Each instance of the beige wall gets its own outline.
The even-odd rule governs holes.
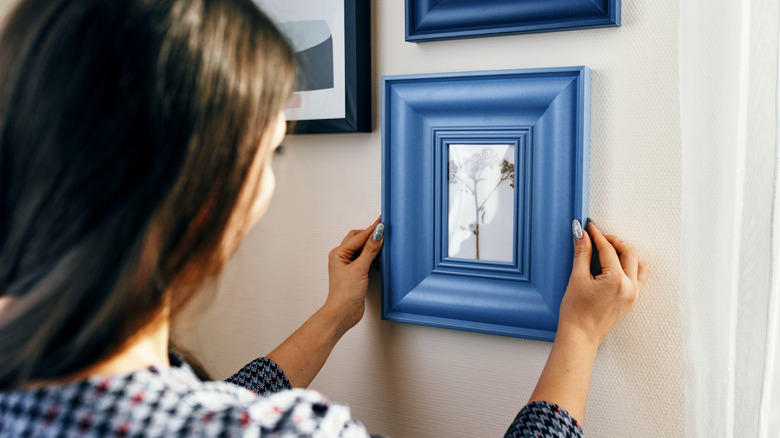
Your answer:
[[[327,291],[326,255],[349,229],[367,226],[380,213],[380,81],[381,75],[576,65],[585,64],[593,69],[590,199],[591,216],[606,230],[620,235],[636,246],[652,267],[651,278],[637,306],[602,347],[595,368],[584,428],[590,437],[672,437],[684,434],[682,372],[677,305],[681,176],[678,73],[678,5],[676,1],[633,0],[623,2],[623,27],[617,28],[412,44],[404,41],[403,1],[373,0],[372,9],[374,132],[370,134],[300,136],[288,138],[286,154],[276,160],[278,190],[269,214],[248,237],[218,283],[217,298],[198,319],[177,328],[188,345],[200,352],[207,367],[225,377],[256,356],[269,352],[321,305]],[[364,422],[371,431],[398,437],[457,437],[500,436],[530,394],[551,347],[548,343],[381,321],[379,315],[379,275],[370,284],[367,313],[363,321],[342,340],[311,387],[351,406],[354,417]]]
[[[0,0],[0,22],[2,22],[10,11],[12,7],[16,2],[16,0]]]

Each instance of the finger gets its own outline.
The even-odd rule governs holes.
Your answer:
[[[379,222],[373,230],[370,238],[368,238],[364,245],[360,255],[353,263],[366,272],[368,271],[373,261],[379,253],[384,240],[384,224],[380,223]]]
[[[599,257],[602,269],[608,268],[615,269],[622,268],[621,264],[615,249],[606,239],[596,225],[592,221],[588,225],[588,231],[599,253]]]
[[[604,237],[615,249],[618,255],[619,255],[627,251],[632,250],[632,247],[624,241],[618,237],[614,235],[604,235]]]
[[[581,229],[580,223],[575,219],[572,224],[572,230],[574,237],[574,255],[572,271],[572,275],[590,275],[590,265],[592,253],[592,246],[590,238],[587,232]],[[578,226],[581,233],[581,237],[578,241]]]
[[[365,230],[350,230],[346,235],[340,244],[340,246],[343,246],[344,244],[355,236],[359,234]]]
[[[366,241],[375,228],[378,224],[380,219],[377,219],[373,224],[366,228],[362,230],[353,230],[348,233],[346,237],[342,240],[341,246],[348,250],[355,252],[359,250],[364,246]]]
[[[645,284],[649,274],[649,266],[645,262],[641,261],[639,263],[637,279],[637,294],[641,291]]]
[[[605,239],[612,245],[619,256],[620,263],[624,271],[629,278],[636,282],[638,278],[639,259],[635,250],[629,245],[621,239],[612,235],[605,235]]]

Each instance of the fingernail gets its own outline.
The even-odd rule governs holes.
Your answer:
[[[380,222],[375,228],[372,235],[373,240],[377,241],[381,241],[383,239],[384,233],[384,224]]]
[[[587,223],[591,223],[595,226],[598,227],[598,225],[590,218],[588,218],[587,221]]]
[[[572,229],[573,237],[575,241],[580,241],[583,237],[583,232],[581,224],[576,218],[572,222]]]

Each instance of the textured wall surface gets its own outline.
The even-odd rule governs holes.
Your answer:
[[[677,307],[681,181],[681,163],[678,78],[678,2],[667,0],[624,0],[622,28],[614,28],[412,44],[404,41],[403,1],[373,0],[372,7],[374,134],[299,136],[286,139],[286,154],[276,159],[277,193],[268,215],[248,237],[215,286],[217,294],[199,317],[176,326],[178,337],[199,354],[207,366],[219,376],[227,376],[254,356],[268,353],[323,303],[327,289],[326,256],[349,229],[368,226],[380,212],[380,171],[379,80],[381,75],[579,65],[584,64],[593,68],[590,201],[591,215],[605,231],[617,234],[636,246],[653,271],[636,307],[602,346],[595,368],[584,429],[589,437],[675,437],[684,435],[682,365]],[[372,430],[399,438],[500,436],[530,394],[551,347],[548,343],[380,321],[379,316],[379,278],[375,275],[370,286],[366,318],[342,340],[311,387],[351,406],[354,415]]]

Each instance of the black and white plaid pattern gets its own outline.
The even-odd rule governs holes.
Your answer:
[[[95,377],[83,381],[12,392],[0,392],[0,437],[118,437],[323,437],[368,438],[365,428],[351,419],[347,406],[331,403],[316,391],[292,389],[282,370],[270,359],[260,358],[250,363],[224,382],[200,382],[187,364],[169,368],[152,367],[126,375]],[[507,432],[506,437],[583,437],[582,432],[575,419],[554,404],[536,401],[523,408]],[[258,397],[254,392],[267,396]]]
[[[504,438],[567,438],[584,437],[582,430],[576,420],[567,412],[554,404],[546,402],[531,402],[524,407],[518,414],[506,433]]]
[[[285,374],[281,370],[272,360],[262,357],[251,362],[225,381],[252,390],[260,395],[264,395],[277,392],[284,390],[292,389],[291,385]]]
[[[126,375],[92,378],[82,381],[27,390],[0,393],[0,437],[280,437],[308,436],[313,437],[368,437],[365,427],[351,420],[349,409],[344,405],[332,404],[316,391],[295,389],[260,397],[244,388],[224,382],[200,382],[186,365],[179,368],[149,368]],[[269,371],[269,384],[257,383],[254,376],[244,376],[244,382],[253,382],[253,391],[260,387],[276,387],[270,381],[289,383],[277,366],[267,359],[256,363]]]

